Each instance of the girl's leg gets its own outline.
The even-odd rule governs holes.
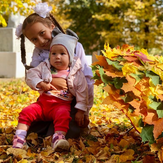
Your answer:
[[[30,126],[28,131],[27,134],[28,135],[33,132],[38,134],[39,137],[43,137],[43,138],[48,136],[52,136],[54,133],[54,128],[53,121],[35,121],[31,123],[31,126]]]
[[[66,139],[71,138],[75,138],[75,139],[79,137],[80,135],[81,130],[76,121],[75,120],[76,108],[75,107],[76,103],[76,99],[74,97],[74,99],[71,103],[71,108],[70,115],[72,119],[69,124],[69,129],[66,135]]]

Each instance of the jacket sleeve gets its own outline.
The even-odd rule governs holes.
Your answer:
[[[88,101],[88,103],[89,111],[93,105],[94,95],[94,80],[92,79],[93,75],[91,67],[88,65],[84,49],[81,43],[78,42],[76,48],[76,56],[80,58],[82,66],[82,72],[83,72],[87,82],[88,88],[88,97],[89,95]]]
[[[40,58],[39,52],[40,52],[38,48],[35,48],[33,51],[32,59],[30,65],[30,66],[35,67],[39,65],[42,61],[41,56]]]
[[[36,87],[38,83],[40,83],[42,81],[51,82],[52,79],[51,74],[47,67],[45,62],[41,62],[43,63],[40,63],[37,67],[29,69],[27,72],[26,78],[26,82],[29,87],[34,90],[41,90]]]
[[[85,114],[88,114],[88,87],[86,79],[82,71],[80,70],[79,70],[76,75],[74,79],[74,86],[75,90],[76,102],[75,108],[78,109],[85,111]]]

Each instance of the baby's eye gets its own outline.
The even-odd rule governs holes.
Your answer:
[[[65,53],[61,53],[61,55],[65,55]]]
[[[52,53],[52,55],[55,55],[57,53]]]

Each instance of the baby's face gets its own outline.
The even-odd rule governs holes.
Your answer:
[[[58,70],[66,70],[68,68],[70,59],[69,60],[69,55],[67,49],[62,45],[54,45],[51,47],[50,54],[50,64]]]

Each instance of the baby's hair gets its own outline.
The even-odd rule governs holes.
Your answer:
[[[50,27],[52,23],[53,24],[57,27],[64,33],[65,33],[61,26],[60,25],[57,21],[53,16],[52,14],[49,14],[49,16],[45,18],[40,17],[38,14],[34,13],[30,15],[24,20],[22,28],[22,32],[23,34],[21,36],[21,58],[22,62],[27,70],[28,68],[29,70],[30,66],[27,66],[26,63],[26,58],[25,43],[25,35],[24,35],[26,27],[29,25],[31,25],[37,22],[39,22],[45,25],[46,26]]]

